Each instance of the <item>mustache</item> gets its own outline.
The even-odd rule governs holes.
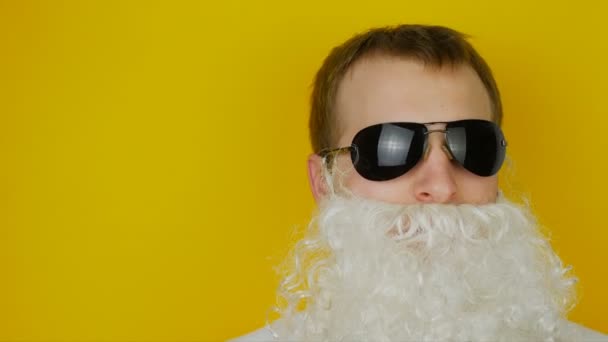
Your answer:
[[[463,238],[472,243],[480,242],[490,239],[500,239],[505,228],[505,217],[517,218],[521,222],[526,220],[536,223],[533,217],[525,208],[514,204],[501,197],[494,203],[478,205],[468,204],[419,204],[403,205],[373,200],[349,197],[342,198],[336,197],[320,208],[321,216],[318,223],[322,226],[330,225],[339,222],[344,225],[360,226],[367,225],[370,230],[378,232],[395,241],[403,243],[414,242],[428,242],[435,237]],[[342,215],[342,219],[337,219],[336,215]]]

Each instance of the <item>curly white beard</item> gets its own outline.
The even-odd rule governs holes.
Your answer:
[[[558,321],[564,317],[572,302],[574,281],[538,230],[536,223],[529,211],[502,198],[495,203],[483,205],[445,205],[441,204],[397,205],[359,198],[332,194],[320,205],[318,215],[311,223],[305,237],[297,244],[291,259],[290,267],[279,289],[279,296],[285,303],[279,310],[282,318],[271,325],[280,340],[337,341],[491,341],[553,340],[558,334]]]

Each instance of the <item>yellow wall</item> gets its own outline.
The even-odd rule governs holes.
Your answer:
[[[608,259],[606,128],[607,58],[605,12],[598,1],[453,1],[337,1],[315,0],[298,3],[287,1],[164,1],[0,1],[0,341],[74,340],[141,341],[216,340],[243,333],[263,324],[267,307],[273,303],[275,282],[272,267],[283,257],[293,226],[304,223],[313,207],[305,172],[305,159],[309,151],[306,128],[309,85],[328,49],[367,27],[405,22],[445,24],[474,35],[473,41],[493,67],[503,94],[506,112],[505,126],[518,185],[528,192],[543,223],[552,231],[554,244],[566,263],[573,265],[581,281],[581,301],[570,318],[608,333],[607,311]]]

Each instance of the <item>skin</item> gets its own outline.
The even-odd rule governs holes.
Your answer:
[[[338,147],[349,146],[358,131],[373,124],[388,122],[443,122],[467,119],[492,120],[491,103],[483,84],[473,69],[467,65],[437,67],[424,65],[415,60],[386,56],[371,56],[359,60],[352,66],[339,85],[336,101],[336,111],[338,122]],[[460,204],[464,203],[481,204],[495,202],[498,190],[497,176],[481,177],[470,172],[451,160],[442,147],[446,136],[442,133],[431,133],[428,137],[429,148],[425,157],[411,170],[396,179],[379,182],[366,180],[355,171],[348,153],[337,157],[338,166],[344,173],[343,183],[355,194],[367,198],[396,204],[437,203]],[[308,159],[308,172],[311,189],[317,204],[328,191],[322,179],[322,159],[313,153]],[[430,129],[443,129],[444,123],[426,126]]]

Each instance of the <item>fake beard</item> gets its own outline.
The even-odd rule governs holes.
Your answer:
[[[306,236],[297,245],[292,257],[291,271],[287,273],[279,289],[279,296],[285,303],[280,311],[282,318],[271,325],[280,340],[337,341],[481,341],[550,340],[559,334],[558,327],[572,301],[574,279],[569,278],[559,259],[539,232],[533,218],[527,210],[501,198],[495,203],[478,206],[437,204],[397,205],[358,198],[333,195],[320,206],[318,215],[311,223]]]

